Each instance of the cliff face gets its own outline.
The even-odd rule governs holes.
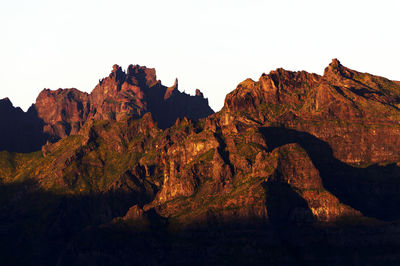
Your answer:
[[[76,134],[88,118],[89,103],[88,94],[79,91],[75,89],[60,89],[53,91],[46,89],[41,92],[37,98],[34,108],[37,110],[38,117],[44,122],[44,133],[50,137],[50,140],[55,141],[61,138],[63,138],[71,134]]]
[[[45,133],[60,141],[44,145],[41,152],[29,154],[0,153],[0,176],[5,197],[0,199],[8,215],[0,216],[4,221],[6,238],[12,240],[5,250],[12,250],[20,245],[24,235],[34,236],[23,242],[28,246],[38,245],[40,252],[31,252],[22,263],[48,260],[52,264],[65,265],[90,262],[95,265],[107,258],[112,263],[143,263],[165,265],[193,262],[204,251],[200,264],[222,264],[221,258],[231,257],[233,263],[245,263],[243,256],[252,259],[250,264],[270,263],[280,265],[297,265],[299,257],[304,265],[334,264],[346,258],[354,262],[395,261],[398,257],[391,247],[398,247],[400,191],[399,145],[400,137],[400,84],[384,78],[348,69],[334,59],[322,76],[305,72],[293,72],[280,69],[262,75],[258,81],[245,80],[226,97],[224,106],[220,112],[213,114],[201,92],[189,96],[178,91],[178,81],[169,89],[157,81],[154,70],[130,65],[126,73],[118,66],[114,66],[112,73],[98,84],[90,95],[74,90],[42,91],[34,108],[43,122]],[[356,258],[342,247],[363,254]],[[195,120],[180,118],[182,113]],[[18,216],[27,218],[17,224]]]
[[[147,111],[147,104],[144,98],[144,90],[157,83],[154,69],[149,69],[142,67],[130,65],[126,74],[118,65],[114,65],[111,74],[106,78],[100,81],[93,91],[90,96],[91,102],[91,116],[96,119],[104,119],[119,120],[128,115],[136,117],[140,117],[143,113]]]

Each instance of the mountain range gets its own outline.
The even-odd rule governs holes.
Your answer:
[[[164,86],[156,77],[154,69],[131,64],[126,71],[114,64],[111,74],[100,81],[90,94],[75,89],[43,90],[26,113],[14,106],[7,98],[0,101],[0,205],[0,259],[2,265],[304,265],[397,265],[399,261],[400,227],[400,82],[349,69],[334,58],[322,75],[278,69],[261,75],[258,81],[246,79],[226,96],[223,108],[215,114],[199,89],[193,97],[178,90],[178,81],[171,87]]]

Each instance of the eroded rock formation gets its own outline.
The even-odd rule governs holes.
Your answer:
[[[130,65],[125,73],[119,65],[114,65],[112,71],[109,76],[99,81],[99,83],[90,94],[74,89],[62,89],[54,90],[44,89],[38,96],[35,103],[26,114],[20,108],[13,108],[8,99],[2,100],[2,118],[9,129],[3,130],[3,135],[0,141],[5,144],[0,145],[0,150],[16,151],[23,152],[37,151],[46,141],[55,142],[70,135],[74,135],[78,133],[85,123],[91,120],[108,120],[119,121],[131,118],[141,118],[146,112],[151,112],[159,127],[164,129],[175,123],[176,119],[185,117],[196,120],[210,115],[214,111],[208,106],[208,101],[198,89],[194,97],[178,90],[178,81],[171,87],[164,87],[156,77],[155,69],[145,67],[137,65]],[[35,136],[30,137],[31,133]]]

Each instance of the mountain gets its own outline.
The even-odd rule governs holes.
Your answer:
[[[226,96],[224,106],[217,114],[204,107],[207,102],[199,91],[192,97],[177,91],[178,83],[167,89],[156,80],[154,70],[131,65],[125,74],[117,65],[109,76],[101,81],[90,95],[74,90],[42,91],[34,107],[43,122],[43,132],[53,137],[40,150],[32,153],[15,153],[4,151],[0,153],[1,199],[0,238],[8,240],[0,244],[3,265],[187,265],[322,265],[396,265],[399,260],[400,204],[400,145],[400,83],[346,68],[335,58],[322,75],[278,69],[262,75],[258,81],[245,80]]]
[[[8,123],[12,128],[5,128],[4,137],[0,138],[0,147],[4,150],[20,152],[30,152],[39,150],[46,141],[55,142],[70,135],[77,134],[84,124],[90,120],[114,120],[119,121],[129,117],[140,118],[147,112],[151,112],[159,127],[164,129],[175,123],[176,119],[186,117],[196,120],[214,113],[208,104],[208,100],[204,98],[202,93],[197,89],[195,97],[178,90],[178,79],[172,87],[163,86],[156,77],[156,73],[154,69],[136,65],[130,65],[125,73],[119,65],[114,65],[112,71],[109,76],[99,81],[99,83],[90,94],[74,89],[62,89],[54,90],[44,89],[38,96],[35,102],[26,114],[20,109],[13,109],[8,99],[1,104],[10,111],[5,111],[0,114],[0,121],[11,119]],[[35,137],[20,135],[22,134],[29,135],[35,131]]]
[[[164,129],[172,125],[179,118],[187,117],[191,119],[198,119],[214,113],[201,93],[191,96],[178,90],[178,81],[171,87],[165,87],[156,79],[156,70],[136,65],[130,65],[125,73],[120,66],[114,65],[111,74],[100,81],[90,94],[83,93],[75,89],[51,91],[46,89],[39,94],[35,106],[40,117],[46,124],[45,131],[56,139],[62,138],[71,134],[76,134],[89,119],[102,120],[114,120],[119,121],[128,117],[141,118],[146,112],[151,112],[159,127]]]

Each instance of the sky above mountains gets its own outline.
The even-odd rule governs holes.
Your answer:
[[[19,106],[26,110],[43,88],[57,89],[74,87],[80,90],[90,92],[99,80],[110,73],[113,64],[118,64],[126,69],[130,63],[156,68],[158,78],[167,86],[173,85],[176,76],[179,80],[179,89],[193,95],[196,88],[202,91],[216,112],[221,108],[226,94],[233,90],[239,82],[247,78],[258,79],[261,74],[280,67],[290,70],[304,70],[321,74],[332,58],[339,58],[342,64],[351,68],[387,77],[396,80],[400,80],[400,69],[398,65],[400,58],[400,37],[397,33],[400,19],[397,13],[400,8],[400,1],[301,1],[291,0],[273,1],[251,0],[246,1],[226,0],[203,1],[183,0],[163,1],[159,0],[139,1],[117,0],[113,1],[91,0],[82,1],[38,0],[16,0],[0,2],[0,28],[1,32],[0,53],[0,98],[9,97],[15,106]]]

